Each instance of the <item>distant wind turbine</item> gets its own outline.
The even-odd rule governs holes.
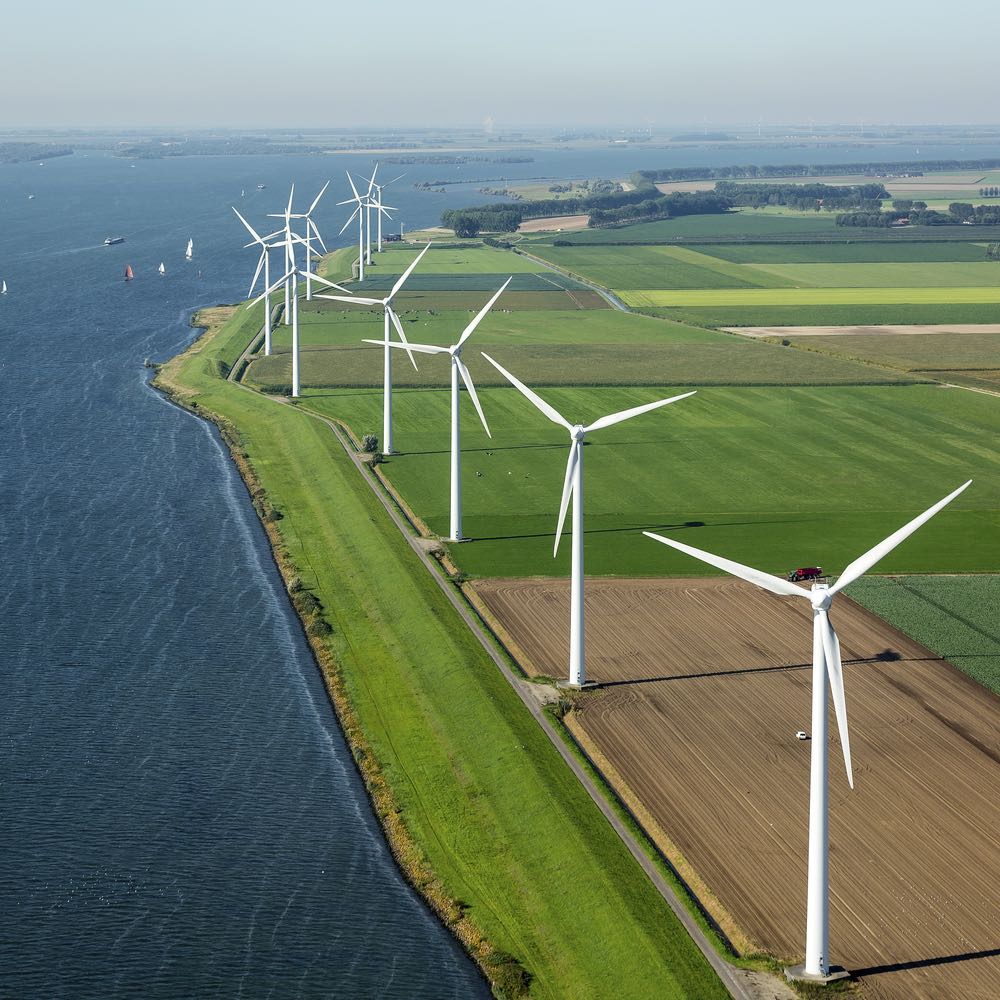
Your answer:
[[[853,780],[839,639],[829,618],[829,609],[834,596],[859,578],[920,527],[963,492],[971,484],[970,480],[848,565],[834,585],[814,584],[809,591],[791,582],[648,531],[642,532],[647,536],[777,595],[804,598],[811,602],[813,614],[812,731],[808,859],[808,877],[805,963],[788,971],[792,978],[820,981],[843,977],[844,973],[831,969],[829,962],[829,816],[827,685],[828,678],[838,725],[849,785],[853,788]]]
[[[404,177],[404,173],[383,184],[372,184],[375,193],[373,198],[374,204],[377,209],[377,252],[382,253],[382,221],[383,215],[387,219],[392,220],[388,212],[395,209],[391,206],[384,206],[382,202],[382,192],[384,188],[389,186]]]
[[[461,351],[463,346],[509,284],[512,279],[508,278],[465,329],[457,342],[449,347],[368,340],[364,342],[430,354],[446,354],[450,356],[451,366],[451,448],[450,529],[449,541],[462,541],[461,459],[460,436],[459,379],[463,380],[487,435],[492,437],[469,371],[461,359]]]
[[[608,427],[641,414],[678,401],[693,395],[694,391],[635,407],[600,418],[589,425],[571,424],[556,410],[493,359],[484,353],[485,358],[551,421],[563,427],[569,432],[571,441],[555,538],[553,557],[557,553],[570,498],[573,498],[571,581],[571,609],[569,687],[582,687],[586,682],[585,659],[584,599],[584,516],[583,493],[583,446],[585,437],[588,433]]]
[[[261,247],[260,257],[251,284],[248,295],[252,295],[263,270],[265,293],[264,292],[265,310],[264,328],[265,332],[265,356],[270,356],[272,352],[271,332],[270,265],[269,267],[270,251],[283,246],[283,242],[268,243],[268,239],[273,239],[282,232],[270,234],[266,238],[259,235],[256,231],[239,212],[233,207],[234,212],[252,237],[252,242],[244,246],[246,248],[256,245]]]
[[[399,335],[401,344],[405,347],[408,343],[401,323],[391,304],[392,300],[430,247],[429,242],[398,279],[387,296],[382,299],[317,294],[317,298],[335,301],[348,302],[369,306],[382,305],[384,310],[384,412],[382,449],[385,454],[393,454],[392,415],[392,352],[390,320]],[[410,360],[416,370],[417,366],[410,351]]]

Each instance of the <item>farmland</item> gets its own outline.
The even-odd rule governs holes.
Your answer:
[[[810,743],[795,740],[795,730],[808,727],[811,681],[811,613],[807,603],[782,600],[736,580],[705,580],[591,581],[588,589],[589,665],[603,688],[577,701],[570,726],[670,855],[707,883],[720,924],[735,924],[749,939],[748,946],[791,958],[802,952]],[[992,923],[1000,901],[1000,807],[996,795],[1000,701],[921,646],[842,596],[833,611],[843,647],[856,788],[848,789],[835,737],[831,751],[831,956],[861,976],[865,994],[895,1000],[923,996],[954,1000],[1000,993],[1000,966]],[[560,580],[497,580],[478,583],[477,590],[538,671],[552,676],[565,672],[569,587]]]

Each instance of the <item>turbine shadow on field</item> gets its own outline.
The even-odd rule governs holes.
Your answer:
[[[942,956],[852,970],[852,976],[861,977],[916,969],[1000,956],[1000,947],[976,952],[969,952],[946,956]]]
[[[599,528],[584,528],[584,536],[608,533],[628,533],[644,531],[678,531],[703,527],[736,526],[788,523],[796,519],[780,519],[771,521],[731,522],[716,522],[692,521],[680,523],[653,523],[628,525],[623,527]],[[477,536],[471,541],[492,541],[543,538],[553,538],[554,531],[493,536]]]
[[[601,688],[607,688],[670,681],[679,681],[744,675],[765,674],[775,672],[811,670],[813,666],[811,662],[792,664],[783,664],[763,667],[741,668],[730,670],[670,675],[656,677],[634,678],[599,683]],[[866,658],[844,658],[842,662],[843,667],[867,664],[891,662],[900,659],[899,655],[887,650]],[[938,660],[937,656],[929,659]]]

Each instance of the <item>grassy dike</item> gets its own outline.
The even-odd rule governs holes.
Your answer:
[[[224,381],[224,375],[262,316],[260,308],[237,311],[160,370],[155,383],[178,402],[218,424],[251,491],[294,603],[303,617],[322,675],[399,866],[482,967],[498,997],[714,998],[728,995],[700,952],[398,532],[330,430],[307,414]]]

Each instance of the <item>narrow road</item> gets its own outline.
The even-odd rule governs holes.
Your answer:
[[[611,290],[580,276],[565,270],[544,259],[519,248],[515,248],[513,252],[517,253],[533,261],[554,272],[570,278],[595,291],[600,295],[615,309],[625,312],[631,312],[628,306],[617,297]]]

